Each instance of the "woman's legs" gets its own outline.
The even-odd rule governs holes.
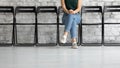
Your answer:
[[[77,23],[74,21],[72,24],[72,26],[70,32],[72,40],[71,39],[72,44],[72,48],[77,49],[78,47],[76,37],[77,39]]]
[[[77,39],[77,26],[80,22],[80,16],[81,15],[77,14],[75,15],[74,16],[74,23],[73,21],[72,26],[70,31],[72,40],[71,39],[72,43],[77,42],[76,37]]]
[[[70,32],[72,26],[74,15],[70,14],[69,13],[66,17],[66,19],[64,23],[65,25],[65,29],[64,34],[66,34],[67,36],[68,32]]]
[[[70,32],[72,40],[70,41],[73,43],[78,41],[76,41],[77,33],[77,23],[75,22],[73,22],[72,25]]]
[[[63,37],[65,38],[62,38],[66,41],[67,40],[65,40],[69,32],[70,32],[72,40],[71,41],[71,42],[76,44],[78,42],[76,41],[77,35],[77,24],[81,23],[80,22],[80,15],[78,14],[66,14],[68,15],[64,15],[63,18],[63,22],[65,25],[65,29]]]
[[[63,16],[64,19],[63,22],[65,26],[65,28],[63,36],[61,40],[62,43],[66,43],[66,41],[68,34],[70,31],[72,26],[74,15],[72,14],[69,14],[65,15],[65,17]]]

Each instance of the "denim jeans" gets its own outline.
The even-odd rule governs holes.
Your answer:
[[[65,12],[62,18],[62,21],[65,26],[65,32],[70,32],[71,36],[71,38],[76,38],[77,36],[77,25],[80,23],[81,17],[79,13],[73,14],[67,14]]]

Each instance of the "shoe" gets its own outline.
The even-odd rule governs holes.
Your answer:
[[[67,36],[65,36],[63,35],[60,41],[62,43],[66,43],[67,41]]]
[[[70,48],[77,49],[78,49],[78,46],[76,42],[74,43],[72,43],[72,47]]]

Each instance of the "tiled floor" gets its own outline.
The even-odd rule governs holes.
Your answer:
[[[62,46],[58,47],[54,46],[49,47],[45,46],[47,47],[0,47],[0,68],[120,68],[120,47],[105,47],[101,46],[95,47],[95,46],[90,47],[86,47],[80,46],[79,49],[71,49],[71,47],[69,46]]]

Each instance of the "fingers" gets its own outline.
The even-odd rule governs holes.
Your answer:
[[[75,14],[74,10],[70,9],[69,12],[71,14]]]

